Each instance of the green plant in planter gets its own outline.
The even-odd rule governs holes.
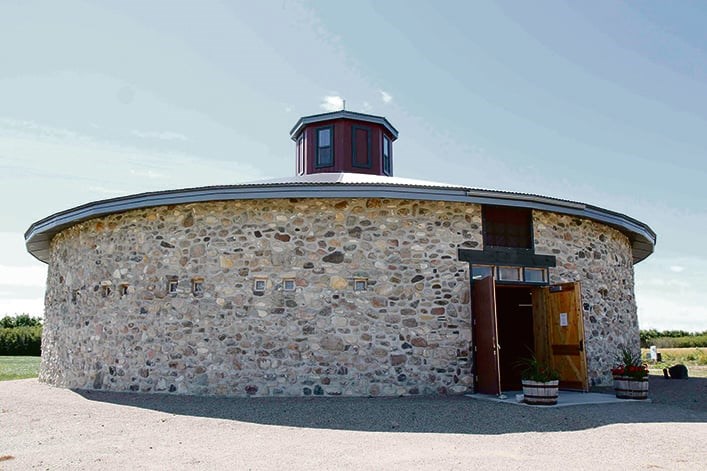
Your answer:
[[[559,372],[551,367],[551,366],[539,360],[534,356],[523,360],[521,362],[523,369],[521,373],[523,380],[529,380],[543,383],[552,381],[559,380],[560,376]]]
[[[625,346],[620,346],[616,359],[617,365],[611,370],[613,377],[625,377],[637,380],[642,380],[648,376],[648,370],[647,365],[642,362],[640,353],[635,353]]]

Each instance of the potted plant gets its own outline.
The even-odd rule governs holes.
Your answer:
[[[615,393],[617,398],[626,399],[648,399],[648,366],[642,362],[640,353],[635,353],[626,347],[621,345],[617,359],[617,365],[611,371],[613,376]]]
[[[542,362],[533,356],[523,361],[522,380],[524,403],[536,405],[556,405],[559,391],[559,373],[549,365]]]

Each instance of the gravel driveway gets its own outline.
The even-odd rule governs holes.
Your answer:
[[[549,409],[521,407],[456,397],[354,398],[211,398],[63,390],[30,380],[0,382],[0,465],[0,469],[314,469],[599,469],[707,469],[707,379],[672,381],[651,377],[651,403],[634,402]]]

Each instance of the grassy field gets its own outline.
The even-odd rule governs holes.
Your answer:
[[[40,363],[40,357],[36,356],[0,356],[0,381],[9,380],[29,378],[37,377]]]
[[[707,377],[707,348],[659,348],[658,351],[662,357],[662,362],[654,363],[647,361],[651,374],[662,374],[662,369],[678,364],[683,364],[688,367],[689,377]],[[642,349],[642,354],[644,359],[648,358],[649,349]]]

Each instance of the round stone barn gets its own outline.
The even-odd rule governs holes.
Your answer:
[[[637,347],[639,338],[632,267],[652,253],[656,237],[650,227],[628,216],[586,204],[536,195],[487,190],[393,177],[393,145],[399,132],[384,117],[341,111],[300,118],[290,133],[296,145],[295,177],[244,184],[153,192],[94,202],[49,216],[33,224],[25,234],[27,250],[48,266],[40,380],[60,387],[201,395],[254,396],[460,394],[474,391],[492,394],[520,389],[519,359],[533,355],[552,364],[562,374],[561,387],[579,390],[607,382],[618,345]]]

